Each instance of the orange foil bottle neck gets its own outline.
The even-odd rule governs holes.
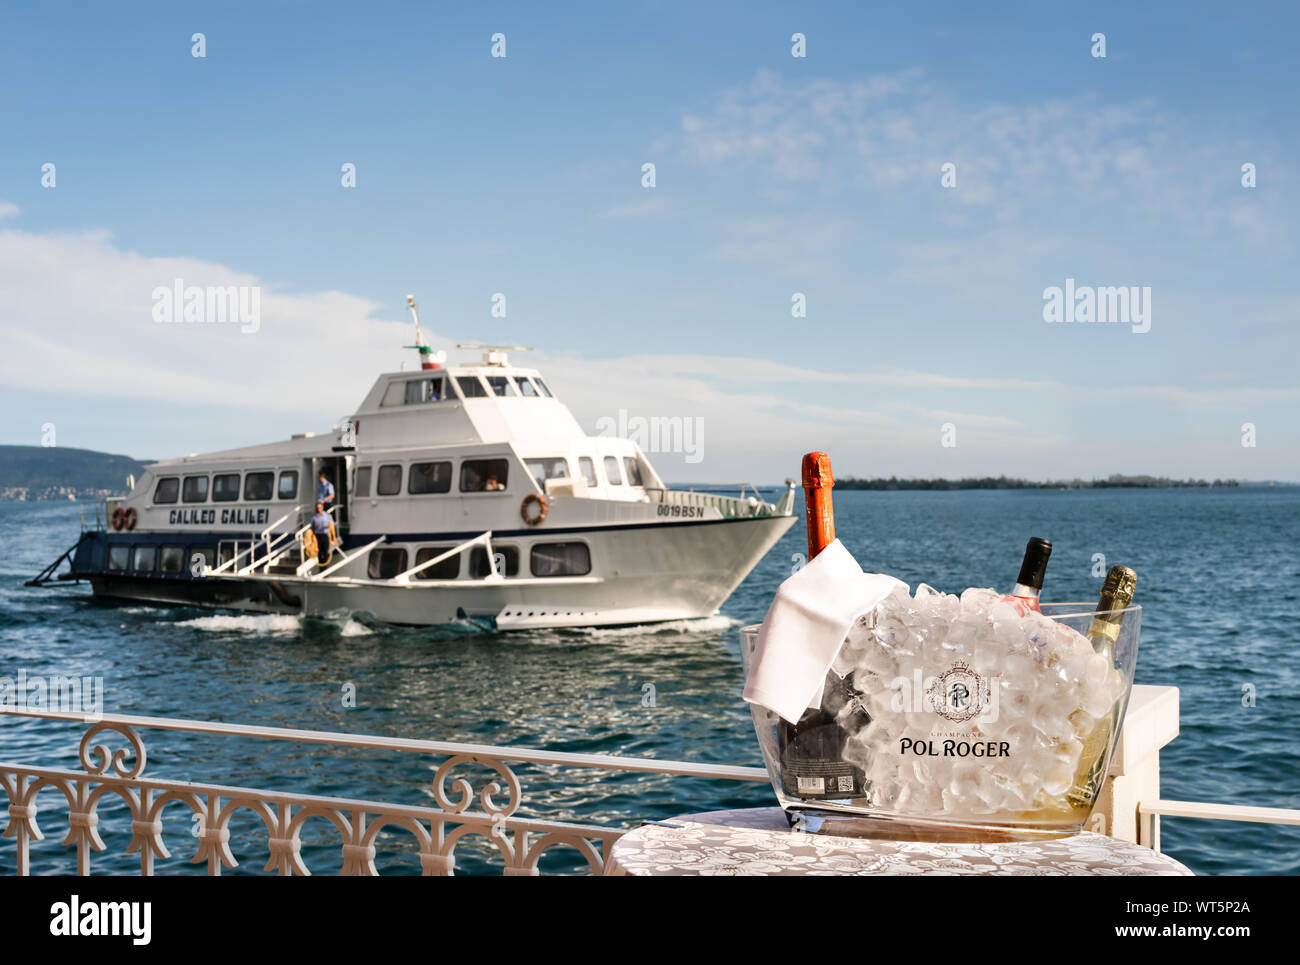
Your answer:
[[[828,545],[835,540],[835,528],[832,497],[832,491],[834,483],[829,455],[823,452],[813,451],[803,457],[801,474],[805,497],[805,511],[809,560],[813,559]]]

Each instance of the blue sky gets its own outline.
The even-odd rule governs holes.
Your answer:
[[[414,291],[437,340],[522,340],[586,427],[618,412],[703,419],[704,462],[686,465],[680,453],[651,454],[668,479],[770,481],[792,473],[804,449],[827,448],[842,474],[953,475],[1003,473],[1042,478],[1130,473],[1300,479],[1297,295],[1297,14],[1282,5],[965,5],[599,3],[432,5],[262,3],[110,6],[91,3],[0,7],[0,325],[8,347],[0,374],[0,441],[35,444],[51,423],[61,444],[156,457],[263,441],[296,431],[325,429],[357,403],[375,375],[404,359],[404,294]],[[150,319],[151,291],[177,277],[193,284],[258,284],[263,292],[261,328],[159,326]],[[1151,287],[1152,326],[1046,324],[1042,291],[1069,278],[1081,285]],[[357,187],[340,186],[342,163],[356,164]],[[791,318],[793,293],[807,296],[807,318]],[[206,34],[206,58],[191,57],[192,33]],[[507,295],[506,318],[489,314],[494,292]],[[1257,187],[1242,187],[1241,164],[1256,164]],[[807,57],[791,57],[793,33],[806,35]],[[44,163],[57,164],[57,186],[41,187]],[[956,164],[956,187],[940,185],[942,164]],[[1091,56],[1093,33],[1106,34],[1106,58]],[[490,56],[495,32],[506,34],[506,58]],[[656,187],[641,186],[643,163],[656,164]],[[1256,446],[1241,446],[1243,423],[1256,426]],[[956,446],[941,445],[942,425],[956,426]]]

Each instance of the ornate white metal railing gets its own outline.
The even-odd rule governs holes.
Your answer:
[[[191,863],[205,863],[209,876],[238,866],[230,846],[232,817],[244,810],[260,818],[268,833],[266,871],[286,875],[310,875],[301,853],[304,823],[316,817],[333,824],[341,836],[342,875],[376,875],[376,839],[386,829],[405,830],[414,839],[423,875],[450,875],[455,868],[457,846],[470,836],[481,836],[492,844],[503,859],[505,875],[538,875],[538,860],[550,849],[566,845],[576,850],[593,874],[601,874],[606,849],[627,829],[529,818],[519,813],[525,795],[512,765],[526,764],[762,782],[768,781],[764,769],[560,752],[125,715],[104,715],[91,723],[82,715],[41,710],[4,708],[0,716],[21,717],[89,723],[79,743],[80,771],[0,761],[0,788],[8,798],[8,824],[2,835],[16,842],[16,872],[30,874],[30,843],[45,839],[37,820],[39,792],[50,787],[60,792],[68,804],[66,846],[76,846],[78,874],[89,874],[92,854],[107,850],[99,831],[98,808],[105,799],[120,798],[129,807],[131,839],[125,853],[139,855],[141,875],[153,875],[155,859],[171,857],[162,837],[164,809],[175,803],[193,812],[197,845]],[[437,807],[413,806],[146,777],[147,751],[140,730],[171,731],[410,753],[443,759],[435,769],[430,790]],[[452,773],[471,765],[489,769],[496,776],[477,790],[466,776]],[[122,745],[112,749],[106,742],[115,738]]]
[[[625,832],[625,828],[535,819],[520,814],[525,792],[513,766],[528,765],[767,783],[764,769],[365,735],[123,715],[104,715],[88,720],[83,714],[3,707],[0,718],[34,718],[87,724],[79,745],[80,771],[0,761],[0,789],[8,799],[8,822],[1,836],[15,841],[17,874],[30,874],[30,844],[46,838],[37,821],[39,792],[50,788],[61,792],[68,806],[65,846],[75,846],[78,874],[89,874],[92,854],[108,850],[99,832],[99,807],[105,799],[119,798],[129,807],[131,839],[124,853],[138,855],[141,875],[153,875],[155,859],[172,857],[162,838],[164,810],[173,803],[192,811],[197,844],[191,863],[205,864],[209,876],[239,866],[230,846],[232,817],[244,811],[258,817],[267,829],[266,871],[286,875],[311,874],[302,856],[301,832],[308,821],[323,818],[341,837],[342,874],[376,875],[377,838],[390,827],[410,834],[424,875],[452,875],[458,844],[478,835],[496,847],[507,875],[537,875],[543,854],[562,845],[574,849],[592,873],[600,875],[609,846]],[[168,731],[415,754],[438,760],[429,789],[437,807],[415,806],[146,777],[147,749],[138,731]],[[1159,797],[1159,750],[1177,734],[1178,693],[1175,688],[1140,686],[1135,688],[1108,778],[1088,827],[1160,850],[1160,815],[1300,826],[1300,810],[1172,801]],[[484,768],[495,775],[476,789],[461,768]]]

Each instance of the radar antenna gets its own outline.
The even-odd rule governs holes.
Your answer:
[[[484,350],[483,358],[484,364],[496,366],[506,366],[508,362],[507,351],[533,351],[533,347],[518,345],[493,345],[475,342],[457,344],[457,349],[478,350]]]

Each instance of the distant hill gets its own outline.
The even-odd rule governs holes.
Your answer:
[[[140,476],[142,467],[148,463],[128,456],[75,448],[30,446],[0,445],[0,499],[66,499],[73,495],[79,498],[100,495],[125,493],[127,475]]]

